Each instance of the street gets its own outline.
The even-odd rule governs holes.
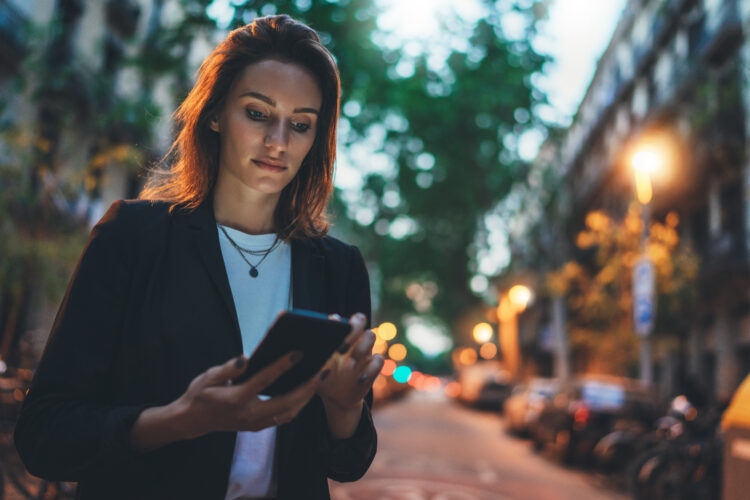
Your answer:
[[[376,410],[374,416],[379,438],[378,453],[368,473],[358,482],[346,484],[330,483],[333,500],[540,500],[626,500],[627,496],[610,491],[597,484],[593,477],[581,471],[567,469],[533,451],[529,443],[507,435],[503,432],[501,419],[493,413],[475,411],[456,404],[441,393],[412,392],[407,397]]]

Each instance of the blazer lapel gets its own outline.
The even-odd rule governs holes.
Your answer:
[[[324,268],[325,260],[323,255],[313,240],[292,240],[292,286],[293,308],[322,312],[326,312],[324,302],[326,286]]]
[[[194,243],[217,291],[225,305],[234,325],[236,334],[235,339],[238,343],[238,350],[242,351],[242,345],[240,329],[236,311],[222,255],[210,197],[193,212],[187,214],[188,224],[191,229]]]

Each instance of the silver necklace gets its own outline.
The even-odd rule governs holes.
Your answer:
[[[280,241],[277,234],[272,246],[265,250],[252,250],[241,247],[230,237],[228,233],[222,225],[219,225],[219,227],[233,247],[237,250],[241,257],[250,267],[249,273],[250,277],[255,278],[259,275],[258,269],[257,269],[266,258],[278,245]],[[245,255],[246,253],[255,256],[262,256],[259,262],[254,265],[249,261]]]

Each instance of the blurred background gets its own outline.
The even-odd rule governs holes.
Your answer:
[[[743,498],[750,485],[750,407],[737,389],[750,370],[750,11],[749,0],[400,0],[298,0],[274,2],[231,0],[0,0],[0,400],[2,476],[8,498],[65,498],[71,485],[42,482],[28,476],[12,452],[11,429],[68,281],[90,229],[114,200],[137,197],[146,168],[163,158],[174,136],[170,115],[188,92],[200,62],[230,30],[263,15],[285,13],[309,23],[336,56],[343,81],[332,234],[361,247],[371,275],[376,350],[388,359],[374,387],[381,448],[370,473],[354,485],[332,485],[334,498],[544,498]]]

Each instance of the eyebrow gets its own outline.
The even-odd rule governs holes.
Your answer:
[[[251,91],[247,91],[242,93],[239,97],[245,97],[247,96],[255,98],[264,102],[274,107],[276,106],[276,102],[269,97],[263,94],[257,92]],[[292,111],[295,113],[309,113],[319,115],[319,111],[316,108],[302,107],[300,108],[296,108]]]

